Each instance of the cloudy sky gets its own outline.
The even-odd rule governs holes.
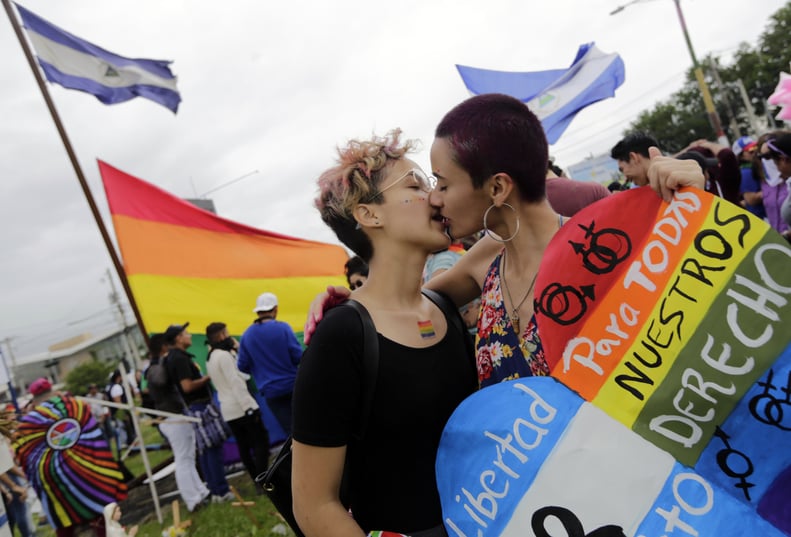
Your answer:
[[[415,157],[426,169],[434,126],[445,112],[468,95],[454,67],[457,63],[492,69],[526,71],[567,67],[581,43],[594,41],[603,52],[620,52],[626,67],[626,80],[614,98],[583,110],[551,151],[562,167],[608,151],[639,112],[678,89],[690,61],[672,0],[642,0],[614,16],[608,15],[624,0],[448,0],[250,1],[202,2],[183,0],[20,0],[21,4],[56,25],[123,56],[171,60],[183,100],[178,115],[144,99],[106,107],[87,94],[50,85],[50,91],[108,227],[111,223],[96,163],[97,158],[183,197],[198,197],[217,186],[232,183],[211,194],[220,215],[260,228],[309,239],[337,242],[312,207],[317,174],[331,164],[335,146],[347,139],[401,127],[408,137],[422,139],[425,149]],[[49,344],[85,332],[96,333],[117,324],[108,300],[110,285],[104,276],[111,263],[59,137],[8,20],[0,21],[0,212],[2,259],[0,266],[0,347],[7,355],[6,337],[16,358],[45,350]],[[697,56],[732,54],[740,42],[755,43],[770,15],[785,3],[780,0],[760,0],[749,5],[733,0],[684,0],[682,6]]]

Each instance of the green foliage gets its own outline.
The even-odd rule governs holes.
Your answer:
[[[97,384],[101,391],[107,383],[109,374],[114,370],[114,365],[96,360],[92,360],[76,367],[69,372],[66,378],[66,389],[71,393],[77,395],[84,395],[87,391],[87,387],[92,383]]]
[[[717,57],[698,58],[704,71],[706,82],[710,89],[726,135],[731,141],[744,134],[760,135],[752,131],[747,111],[737,85],[739,79],[743,83],[756,116],[761,119],[762,127],[770,128],[772,120],[766,117],[776,115],[777,109],[767,109],[766,100],[773,92],[779,81],[780,71],[788,72],[791,59],[791,1],[770,17],[765,30],[758,39],[755,47],[742,42],[730,65],[724,65]],[[714,139],[715,135],[712,130],[694,73],[690,67],[684,86],[665,101],[657,103],[653,109],[642,112],[627,131],[642,130],[656,137],[662,149],[671,153],[677,152],[693,140],[703,138]],[[722,85],[718,84],[712,72],[712,63],[716,66]],[[738,126],[739,133],[732,128],[733,122]]]

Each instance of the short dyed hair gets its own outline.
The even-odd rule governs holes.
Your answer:
[[[467,99],[447,113],[436,128],[435,137],[447,140],[452,148],[453,160],[471,176],[474,189],[480,189],[488,178],[498,173],[506,173],[515,181],[521,200],[535,202],[544,199],[546,194],[546,177],[548,166],[548,145],[544,131],[538,118],[518,99],[502,94],[484,94]]]
[[[373,245],[364,231],[358,227],[353,212],[356,206],[361,203],[381,204],[382,200],[378,188],[387,171],[395,161],[399,160],[415,148],[416,143],[410,140],[400,143],[401,130],[396,128],[383,137],[373,136],[369,141],[350,140],[345,147],[337,147],[338,155],[337,165],[325,171],[318,179],[319,195],[314,202],[320,212],[322,220],[334,231],[339,240],[353,251],[367,263],[373,255]]]
[[[647,158],[649,157],[649,148],[653,146],[659,147],[657,140],[653,137],[643,132],[637,131],[627,135],[614,146],[611,151],[611,158],[626,162],[630,160],[629,154],[633,152],[637,153]]]

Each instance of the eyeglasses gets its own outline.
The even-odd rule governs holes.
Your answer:
[[[396,185],[406,178],[411,177],[416,181],[418,186],[423,192],[430,193],[436,185],[436,178],[427,174],[418,168],[413,168],[392,182],[387,186],[379,190],[377,196],[382,194]]]
[[[780,158],[781,156],[787,158],[791,159],[791,158],[788,154],[781,150],[774,144],[775,140],[774,139],[770,139],[765,142],[767,146],[771,151],[760,155],[762,159],[770,159],[775,160]]]

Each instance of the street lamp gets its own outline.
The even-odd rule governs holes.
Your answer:
[[[691,57],[694,69],[694,73],[702,96],[710,124],[716,135],[718,142],[724,145],[729,146],[728,140],[724,133],[720,119],[715,107],[711,94],[707,85],[701,68],[696,57],[687,29],[682,10],[680,4],[680,0],[673,0],[675,4],[679,20],[686,44]],[[630,5],[651,0],[633,0],[618,7],[609,14],[614,15],[621,12]]]

